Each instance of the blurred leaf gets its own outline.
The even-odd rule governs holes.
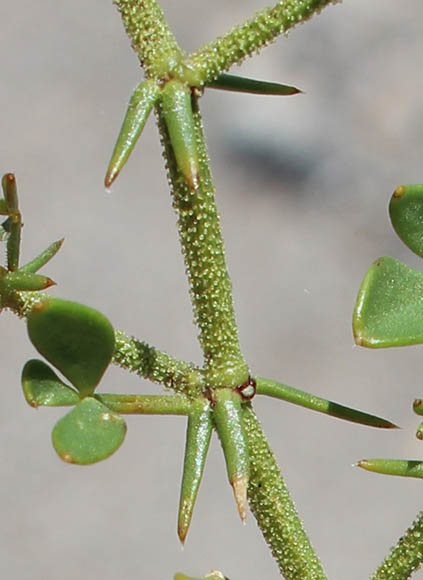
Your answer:
[[[96,399],[87,396],[71,411],[57,423],[53,430],[52,436],[53,446],[60,457],[67,462],[82,465],[88,465],[105,459],[114,453],[120,446],[125,438],[126,430],[126,424],[120,415],[113,412]]]
[[[392,224],[399,238],[415,253],[423,258],[423,185],[408,185],[398,187],[392,196],[389,207],[389,211]]]
[[[358,345],[373,348],[381,348],[397,346],[403,346],[423,343],[423,274],[392,258],[384,257],[379,259],[371,266],[362,283],[357,300],[353,320],[353,328],[355,340]]]
[[[24,367],[22,373],[22,386],[26,400],[31,407],[46,406],[69,406],[77,404],[80,400],[79,394],[74,390],[62,382],[52,369],[42,361],[34,359],[27,362]]]
[[[46,298],[35,306],[27,318],[29,336],[35,348],[67,378],[84,396],[92,394],[110,362],[114,351],[114,330],[107,318],[99,312],[87,306],[55,298]]]
[[[278,83],[258,80],[236,75],[222,74],[216,79],[205,85],[209,88],[213,88],[223,90],[253,94],[283,96],[287,96],[301,93],[302,91],[295,87]]]

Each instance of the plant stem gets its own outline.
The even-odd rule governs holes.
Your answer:
[[[199,185],[195,188],[190,187],[178,168],[165,123],[160,109],[158,109],[158,121],[169,178],[172,188],[173,204],[178,216],[178,225],[180,241],[185,260],[195,321],[200,329],[199,339],[204,355],[204,370],[206,385],[211,386],[237,387],[248,379],[248,369],[240,349],[233,305],[231,284],[227,269],[218,213],[216,208],[208,155],[204,138],[201,118],[196,97],[193,97],[193,119],[199,166]]]
[[[423,561],[423,512],[420,512],[410,528],[406,532],[404,536],[400,538],[396,547],[393,548],[382,564],[371,578],[371,580],[406,580],[420,567]]]
[[[127,336],[122,331],[116,331],[115,336],[116,345],[113,361],[116,365],[136,373],[143,378],[160,384],[173,390],[187,395],[194,396],[202,392],[204,387],[204,379],[202,371],[192,364],[177,360],[165,353],[151,346],[146,343]]]
[[[183,56],[182,52],[169,28],[163,13],[156,0],[114,0],[121,15],[126,32],[131,41],[132,47],[137,54],[147,77],[160,78],[177,65]]]
[[[322,580],[326,579],[325,573],[305,531],[281,474],[275,458],[269,446],[260,424],[250,404],[245,404],[244,409],[244,423],[249,444],[250,454],[250,476],[248,488],[248,496],[250,507],[279,567],[283,577],[287,580]]]
[[[286,32],[298,24],[304,22],[320,11],[329,4],[334,4],[338,0],[285,0],[277,3],[274,7],[261,10],[250,20],[239,26],[234,27],[229,33],[205,46],[192,54],[186,61],[189,69],[193,70],[193,82],[200,84],[214,80],[222,73],[228,70],[234,63],[239,64],[246,58],[269,44],[282,34]]]
[[[95,398],[101,402],[114,412],[122,414],[144,414],[167,415],[189,415],[191,407],[191,402],[187,397],[181,396],[155,396],[133,395],[96,394]]]

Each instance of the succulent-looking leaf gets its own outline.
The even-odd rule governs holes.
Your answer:
[[[392,258],[384,257],[377,260],[371,267],[364,278],[358,295],[353,318],[353,329],[355,340],[358,345],[373,348],[381,348],[397,346],[403,346],[423,343],[423,274]]]
[[[322,398],[280,383],[264,378],[256,377],[256,388],[257,394],[264,395],[279,399],[315,411],[337,418],[368,426],[379,428],[398,428],[395,424],[383,418],[360,411]]]
[[[241,520],[245,523],[246,519],[247,501],[247,489],[249,477],[249,455],[248,444],[242,419],[241,400],[240,395],[232,389],[221,388],[215,390],[215,404],[213,416],[224,453],[229,481],[233,488],[234,494]]]
[[[195,189],[198,185],[199,175],[199,165],[198,154],[195,139],[195,135],[190,88],[178,81],[168,81],[161,91],[162,112],[165,121],[172,147],[178,167],[188,183],[191,189]]]
[[[23,389],[26,400],[30,406],[34,407],[43,406],[72,406],[76,404],[80,401],[80,396],[75,390],[63,383],[50,367],[40,360],[32,359],[27,362],[24,366],[21,379]]]
[[[178,536],[182,544],[184,544],[189,528],[198,491],[201,481],[212,432],[212,423],[210,405],[205,399],[204,405],[203,403],[192,411],[188,417],[183,474],[179,507],[178,524]]]
[[[226,74],[224,73],[217,78],[206,85],[208,87],[223,90],[253,94],[265,95],[286,96],[297,94],[303,92],[295,87],[278,83],[257,80],[235,75]]]
[[[144,127],[150,113],[157,99],[158,94],[160,90],[155,80],[150,79],[137,86],[130,99],[126,114],[109,164],[105,180],[105,186],[109,188],[115,180],[126,163]]]
[[[27,318],[28,334],[35,348],[67,378],[80,392],[84,396],[92,394],[110,362],[114,351],[114,330],[107,318],[99,312],[87,306],[60,299],[47,297],[34,306]]]
[[[9,272],[9,273],[1,279],[0,287],[6,291],[37,291],[44,290],[56,284],[51,278],[37,274],[32,273],[19,270],[10,272]]]
[[[35,258],[23,266],[20,267],[20,272],[31,273],[35,273],[40,269],[54,257],[61,247],[64,241],[63,237],[62,239],[57,241],[53,243],[45,250]]]
[[[357,466],[365,470],[387,475],[392,475],[406,477],[423,478],[423,462],[418,460],[407,460],[385,459],[378,459],[370,459],[360,460],[357,464]]]
[[[120,415],[113,412],[96,399],[87,396],[71,411],[57,423],[53,430],[52,437],[53,446],[60,457],[66,462],[81,465],[89,465],[107,458],[119,448],[125,438],[126,430],[126,424]]]
[[[16,180],[13,173],[6,173],[2,178],[2,186],[5,200],[8,210],[9,215],[15,212],[19,211],[19,207],[18,200]]]
[[[399,238],[415,253],[419,256],[423,258],[423,185],[407,185],[398,187],[395,191],[391,199],[389,207],[389,211],[392,224]]]

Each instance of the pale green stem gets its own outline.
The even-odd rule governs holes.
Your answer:
[[[190,187],[178,168],[165,124],[160,109],[158,109],[158,120],[170,182],[172,187],[173,203],[178,216],[178,229],[189,281],[195,320],[200,330],[199,339],[204,355],[204,368],[206,385],[215,386],[236,387],[248,379],[248,369],[240,349],[233,305],[231,281],[227,270],[219,216],[216,208],[208,155],[204,139],[201,117],[196,100],[193,101],[194,126],[200,173],[199,186],[194,189]]]
[[[255,53],[298,24],[304,22],[320,11],[329,4],[334,4],[338,0],[286,0],[278,2],[273,8],[266,8],[258,12],[252,19],[241,25],[234,27],[229,33],[205,46],[194,53],[187,60],[187,78],[189,78],[189,71],[192,70],[192,83],[197,85],[212,81],[235,64],[239,64],[247,57]]]
[[[260,424],[251,406],[247,404],[244,408],[244,423],[249,445],[250,455],[250,476],[248,488],[248,497],[250,506],[265,539],[269,546],[285,580],[325,580],[326,576],[321,565],[305,532],[302,524],[281,474],[275,458],[269,446]]]
[[[194,396],[200,394],[204,388],[204,379],[202,371],[192,364],[177,360],[165,353],[151,346],[146,343],[127,336],[122,331],[116,331],[115,336],[116,346],[113,360],[114,364],[133,372],[146,379],[185,394]]]
[[[371,580],[407,580],[421,565],[423,561],[423,512],[420,512],[417,518],[412,525],[400,539],[396,547],[393,548],[382,564],[371,578]]]
[[[132,47],[137,54],[147,77],[161,78],[176,66],[183,57],[182,53],[174,37],[169,28],[163,13],[155,0],[114,0],[121,15],[126,32],[131,41]]]
[[[143,414],[166,415],[189,415],[192,403],[188,398],[182,395],[170,396],[157,396],[109,394],[96,394],[95,398],[101,402],[114,412],[121,414]]]

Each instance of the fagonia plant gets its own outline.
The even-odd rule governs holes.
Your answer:
[[[123,25],[145,73],[131,97],[105,178],[105,187],[110,188],[128,161],[151,111],[156,116],[190,289],[190,296],[203,357],[203,366],[179,360],[115,328],[107,318],[92,307],[48,295],[44,291],[55,284],[50,278],[37,273],[59,251],[63,240],[54,243],[30,262],[20,267],[21,219],[15,177],[11,172],[4,175],[2,183],[4,198],[0,200],[0,213],[5,217],[0,234],[7,247],[7,261],[0,271],[0,305],[26,319],[28,336],[42,358],[29,360],[22,370],[22,387],[27,402],[32,406],[71,407],[53,428],[52,443],[59,457],[70,464],[89,465],[108,458],[122,445],[127,431],[123,415],[182,415],[188,418],[177,528],[181,543],[186,541],[213,431],[217,432],[240,519],[245,523],[249,506],[283,576],[287,580],[321,580],[327,577],[302,523],[254,409],[254,398],[263,396],[281,400],[340,419],[372,427],[394,429],[392,421],[327,400],[253,373],[242,353],[234,311],[233,300],[199,104],[204,91],[216,89],[266,95],[291,96],[302,92],[293,86],[230,75],[229,69],[334,2],[327,0],[285,0],[259,12],[226,35],[192,53],[185,54],[170,31],[162,9],[155,0],[115,0]],[[423,285],[421,275],[387,257],[376,262],[363,284],[355,316],[355,334],[360,345],[385,346],[422,342],[421,304],[417,298]],[[395,229],[408,246],[423,256],[421,231],[423,187],[398,188],[390,209]],[[373,578],[407,579],[423,560],[423,522],[419,519]],[[111,363],[165,388],[167,393],[158,395],[101,393],[100,381]],[[418,476],[421,472],[420,463],[365,460],[359,466],[377,471]],[[225,580],[223,573],[214,570],[205,577],[211,580]],[[178,572],[174,580],[197,580]],[[416,413],[423,408],[421,401],[415,403]]]

